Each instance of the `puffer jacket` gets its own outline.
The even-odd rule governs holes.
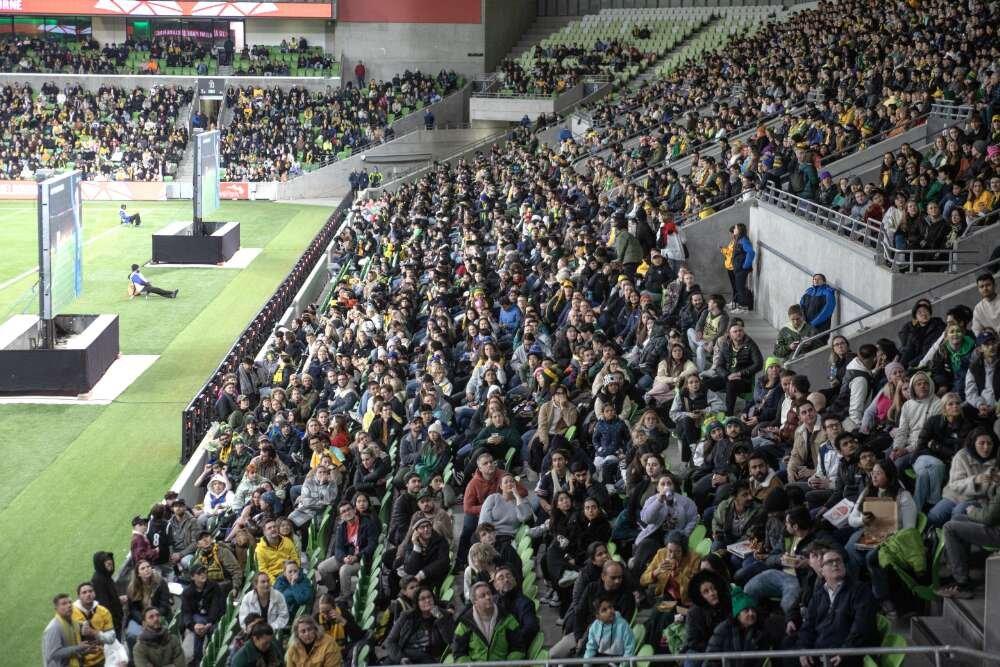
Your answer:
[[[524,658],[525,647],[520,644],[520,634],[516,618],[501,607],[496,609],[497,617],[492,636],[488,638],[482,634],[473,618],[473,606],[469,605],[459,618],[454,632],[453,651],[456,663],[473,662],[520,660]]]
[[[737,618],[729,618],[717,626],[708,642],[706,652],[711,653],[720,652],[725,653],[759,651],[767,650],[772,646],[758,623],[746,630],[741,627]],[[739,667],[755,667],[763,664],[763,659],[729,659],[727,664]],[[717,667],[721,665],[721,661],[705,661],[702,667]]]

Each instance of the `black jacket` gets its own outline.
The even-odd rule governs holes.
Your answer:
[[[708,642],[706,652],[712,653],[717,652],[729,653],[738,652],[761,651],[770,649],[771,645],[761,628],[760,620],[753,626],[745,630],[741,626],[737,618],[730,617],[717,626]],[[735,667],[756,667],[763,664],[763,659],[731,659],[726,663]],[[721,665],[721,661],[705,661],[704,667],[715,667]]]
[[[399,545],[405,537],[410,525],[411,519],[418,510],[417,497],[410,493],[403,490],[398,496],[392,506],[391,515],[389,525],[388,540],[390,545]]]
[[[93,555],[94,572],[91,581],[98,603],[108,609],[112,617],[116,631],[121,633],[124,611],[119,597],[120,593],[113,578],[113,574],[108,572],[104,565],[105,561],[110,559],[114,563],[113,554],[109,552],[99,551]]]
[[[333,554],[341,563],[346,555],[357,555],[363,557],[370,557],[374,552],[377,545],[380,530],[378,522],[366,515],[359,515],[358,519],[360,523],[356,548],[347,541],[347,527],[345,522],[341,522],[337,527],[335,539],[332,544]]]
[[[848,578],[843,583],[832,602],[822,580],[818,581],[798,636],[798,647],[803,649],[836,648],[851,648],[875,646],[879,643],[876,618],[876,605],[870,589],[870,585]]]
[[[926,325],[919,325],[909,322],[903,326],[899,333],[901,358],[901,363],[908,368],[918,363],[938,339],[944,331],[946,326],[943,320],[937,317],[932,317]]]
[[[451,614],[443,614],[438,620],[432,617],[428,622],[418,609],[413,609],[400,616],[393,625],[385,641],[384,647],[392,664],[400,664],[403,658],[414,664],[427,664],[440,662],[443,655],[443,651],[449,647],[452,641],[454,632],[454,620]],[[442,653],[437,655],[429,655],[418,642],[421,628],[432,634],[431,644],[442,645]]]
[[[759,347],[748,335],[744,340],[743,344],[738,350],[734,350],[732,343],[728,338],[721,344],[719,363],[715,370],[724,377],[734,372],[738,372],[744,380],[752,380],[756,374],[763,369],[763,359]]]
[[[965,440],[973,425],[961,414],[954,423],[948,421],[944,415],[938,414],[928,418],[924,425],[918,438],[917,451],[935,456],[946,464],[950,462],[955,453],[964,446]]]
[[[206,618],[205,622],[215,625],[225,612],[225,594],[216,582],[208,580],[202,590],[198,591],[193,583],[184,588],[181,596],[182,608],[182,626],[193,631],[195,623],[195,614]]]
[[[507,610],[517,621],[519,626],[517,640],[522,646],[527,647],[531,645],[540,630],[540,621],[533,602],[516,589],[506,594],[496,596],[498,605]]]
[[[450,567],[449,545],[445,538],[434,531],[427,546],[419,551],[415,549],[412,541],[406,545],[402,566],[404,571],[411,576],[423,571],[425,577],[422,583],[436,590],[448,574]]]

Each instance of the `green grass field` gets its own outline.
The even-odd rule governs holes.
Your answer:
[[[190,216],[190,202],[133,203],[129,208],[141,211],[144,225],[138,229],[119,227],[116,203],[85,203],[84,295],[71,306],[72,313],[119,313],[122,354],[160,354],[159,359],[110,406],[54,406],[0,405],[0,421],[7,435],[2,449],[7,472],[0,488],[0,556],[7,572],[0,583],[0,625],[10,632],[11,641],[0,663],[7,665],[39,664],[41,630],[51,617],[51,596],[57,592],[75,593],[76,583],[90,578],[92,553],[111,549],[121,560],[128,549],[129,517],[145,511],[169,486],[179,472],[180,413],[242,330],[282,279],[333,210],[321,207],[255,202],[224,203],[216,218],[241,221],[241,246],[264,250],[245,270],[201,269],[144,269],[145,276],[160,287],[181,290],[177,300],[157,298],[127,300],[125,288],[130,263],[145,263],[150,257],[150,233],[167,223]],[[37,312],[37,296],[32,294],[37,260],[35,205],[3,202],[0,206],[0,322],[15,313]]]

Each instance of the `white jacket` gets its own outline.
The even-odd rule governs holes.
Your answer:
[[[935,385],[929,374],[919,372],[914,374],[909,381],[911,398],[904,402],[901,408],[899,424],[893,439],[893,449],[905,449],[915,451],[923,425],[929,417],[941,413],[941,404],[935,393]],[[921,399],[912,398],[914,389],[914,380],[922,376],[929,381],[929,393],[927,398]]]
[[[844,432],[856,431],[861,425],[863,420],[863,414],[869,400],[868,382],[862,375],[858,375],[850,382],[849,391],[850,400],[847,417],[843,421]],[[847,366],[846,371],[863,371],[871,377],[871,371],[865,367],[860,358],[856,357]]]
[[[289,620],[289,613],[287,604],[282,593],[273,588],[270,592],[270,603],[268,609],[267,622],[275,631],[287,627]],[[262,613],[256,589],[251,589],[242,598],[239,611],[239,621],[241,626],[245,626],[245,619],[251,613]]]

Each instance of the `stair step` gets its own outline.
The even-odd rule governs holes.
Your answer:
[[[985,598],[976,598],[969,600],[948,599],[944,601],[944,616],[966,640],[973,647],[982,650],[984,638]]]
[[[911,644],[926,646],[963,646],[972,647],[951,623],[943,617],[914,617],[911,621]],[[949,667],[981,667],[979,662],[970,658],[956,655],[948,656],[947,662]]]

